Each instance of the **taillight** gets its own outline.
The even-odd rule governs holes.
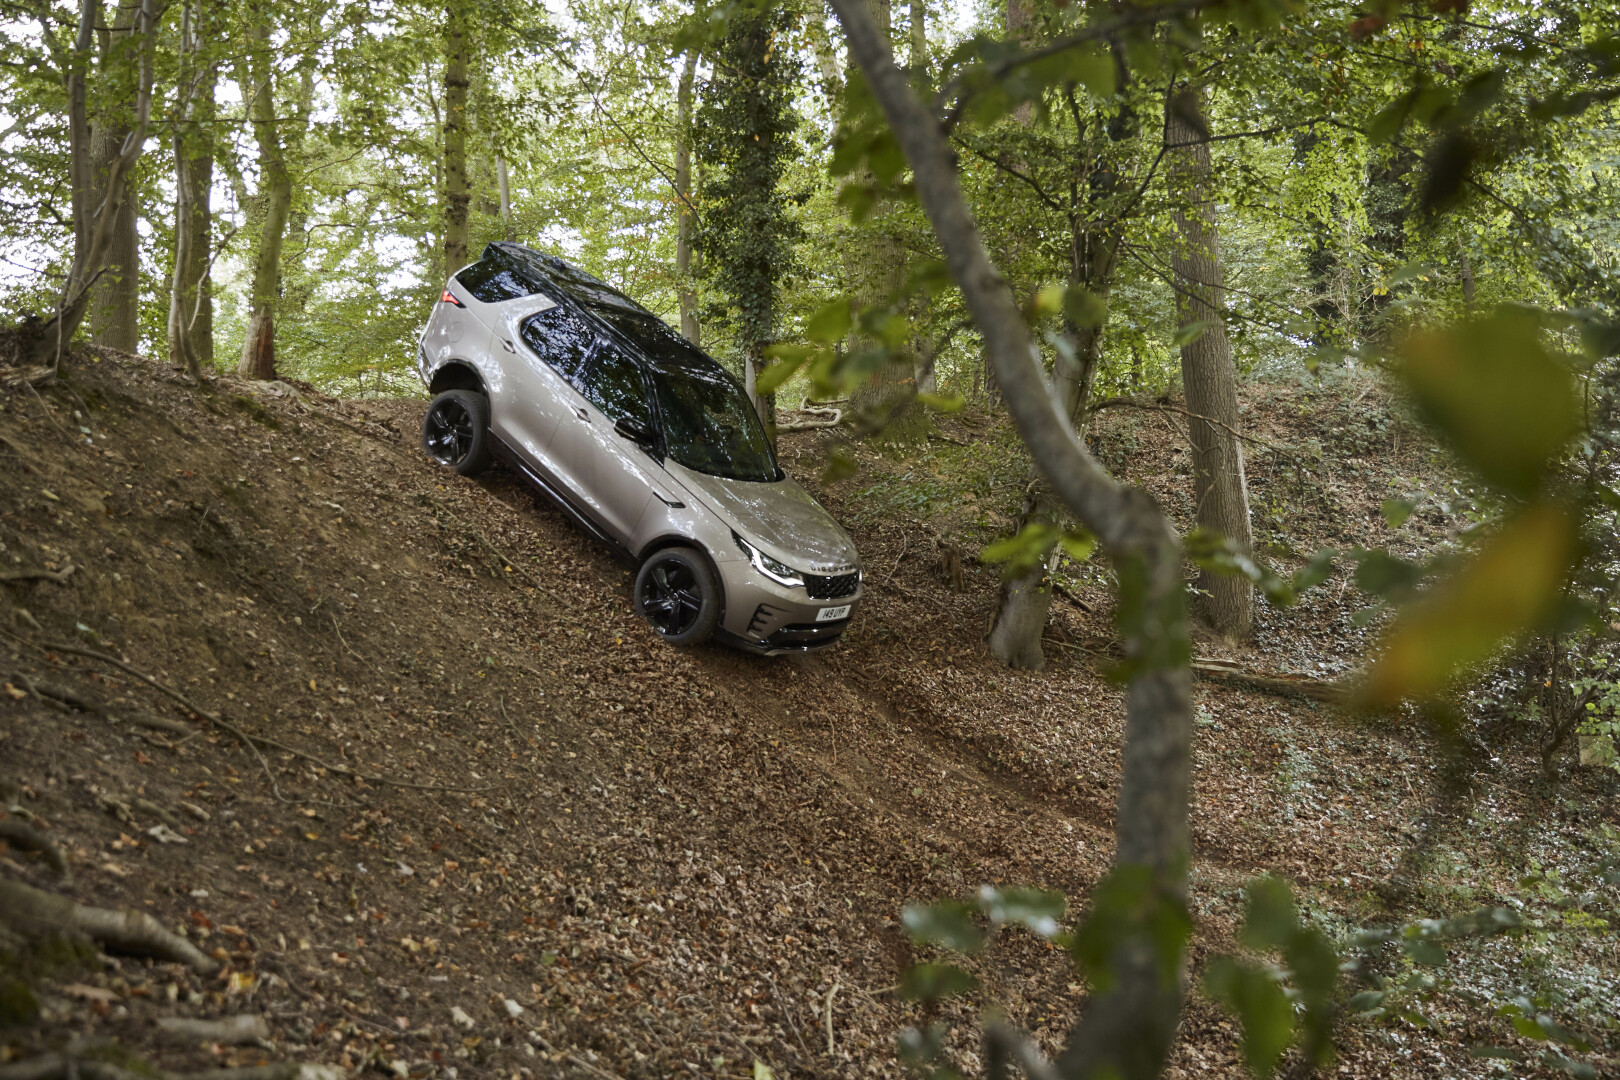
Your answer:
[[[460,308],[466,307],[452,292],[447,289],[442,292],[441,302],[448,303]]]

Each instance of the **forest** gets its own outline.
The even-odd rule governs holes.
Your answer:
[[[0,1080],[639,1080],[656,1077],[1596,1077],[1620,1075],[1620,11],[1602,0],[641,1],[0,0]],[[430,375],[434,320],[461,308],[462,269],[517,249],[558,257],[725,369],[780,478],[830,513],[860,556],[834,646],[792,657],[672,643],[642,607],[650,547],[625,562],[519,461],[474,476],[433,451],[435,409],[454,390],[487,428],[491,390]],[[731,529],[738,548],[776,581],[793,571]]]

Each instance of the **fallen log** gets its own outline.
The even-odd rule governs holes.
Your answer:
[[[1282,696],[1336,703],[1347,700],[1350,691],[1343,685],[1303,675],[1257,673],[1228,661],[1206,660],[1194,660],[1191,665],[1196,678],[1225,685]]]

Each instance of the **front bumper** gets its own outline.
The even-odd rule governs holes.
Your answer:
[[[846,629],[864,597],[864,584],[859,585],[852,594],[832,599],[813,599],[805,587],[787,588],[764,576],[746,560],[732,559],[718,564],[727,603],[722,628],[726,641],[740,648],[768,656],[815,651],[833,645]],[[821,619],[823,611],[847,606],[849,610],[838,619]]]

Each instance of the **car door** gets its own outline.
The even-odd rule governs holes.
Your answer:
[[[616,343],[604,340],[595,348],[571,380],[573,414],[563,419],[553,440],[557,456],[565,458],[577,479],[576,488],[591,514],[621,543],[630,546],[638,524],[654,496],[653,462],[645,449],[613,430],[619,420],[629,418],[651,431],[652,419],[643,371],[633,357]]]
[[[578,486],[567,456],[558,454],[553,444],[561,422],[572,418],[577,394],[569,382],[594,345],[596,333],[583,316],[569,307],[535,296],[536,302],[550,305],[537,312],[525,310],[512,312],[492,338],[491,351],[502,367],[505,385],[492,398],[491,426],[497,435],[564,495]]]

